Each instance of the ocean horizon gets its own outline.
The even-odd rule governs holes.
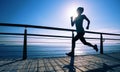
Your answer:
[[[28,45],[27,48],[27,57],[30,58],[37,58],[52,57],[58,57],[67,56],[64,54],[70,52],[71,48],[71,46],[69,45],[61,45],[63,46],[59,45]],[[3,58],[22,58],[23,45],[0,45],[0,57]],[[80,44],[81,45],[77,45],[75,49],[75,55],[82,55],[95,54],[99,54],[99,52],[97,52],[93,49],[91,47]],[[104,53],[120,52],[120,45],[118,44],[104,44]],[[98,48],[100,49],[100,47],[98,44]]]

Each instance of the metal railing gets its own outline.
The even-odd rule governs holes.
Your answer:
[[[22,55],[23,59],[23,60],[27,58],[27,36],[37,36],[52,37],[67,38],[73,38],[74,36],[74,32],[77,30],[71,29],[60,28],[52,27],[42,26],[30,25],[16,24],[4,23],[0,23],[0,26],[4,26],[15,27],[23,27],[24,29],[24,33],[9,33],[1,32],[0,34],[5,35],[20,35],[24,36],[23,47],[23,57]],[[38,34],[28,34],[27,32],[27,28],[32,28],[43,29],[54,30],[63,31],[67,31],[72,32],[72,36],[67,36],[53,35]],[[120,40],[120,39],[115,39],[111,38],[113,39],[109,38],[103,38],[103,35],[109,35],[120,36],[120,34],[107,33],[99,32],[86,31],[84,32],[92,34],[96,34],[100,35],[100,38],[87,38],[86,36],[86,39],[99,39],[100,41],[100,54],[103,54],[104,53],[103,48],[103,40]]]

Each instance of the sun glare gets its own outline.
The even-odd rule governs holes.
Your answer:
[[[75,2],[73,2],[66,7],[67,9],[66,8],[66,13],[68,17],[73,17],[74,19],[77,15],[77,12],[76,11],[77,7],[79,7],[77,3]]]
[[[76,7],[70,7],[68,11],[68,15],[71,17],[76,17],[77,16]]]

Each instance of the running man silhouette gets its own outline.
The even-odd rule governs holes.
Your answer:
[[[84,12],[84,8],[82,7],[78,7],[77,11],[78,15],[73,22],[73,17],[71,17],[71,24],[73,27],[75,23],[77,34],[74,38],[73,36],[72,43],[72,47],[71,52],[65,54],[69,56],[74,56],[75,43],[79,38],[81,42],[85,45],[87,45],[91,47],[97,52],[98,52],[98,49],[96,44],[94,45],[93,45],[85,40],[84,36],[85,32],[85,31],[83,27],[83,20],[85,20],[89,23],[88,24],[86,28],[87,29],[89,29],[90,20],[85,16],[87,15],[81,14]]]

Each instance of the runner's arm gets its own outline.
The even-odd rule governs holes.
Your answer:
[[[85,21],[86,20],[88,23],[86,29],[89,29],[90,21],[84,14]]]
[[[73,17],[71,17],[71,26],[74,26],[75,21],[73,21]]]

